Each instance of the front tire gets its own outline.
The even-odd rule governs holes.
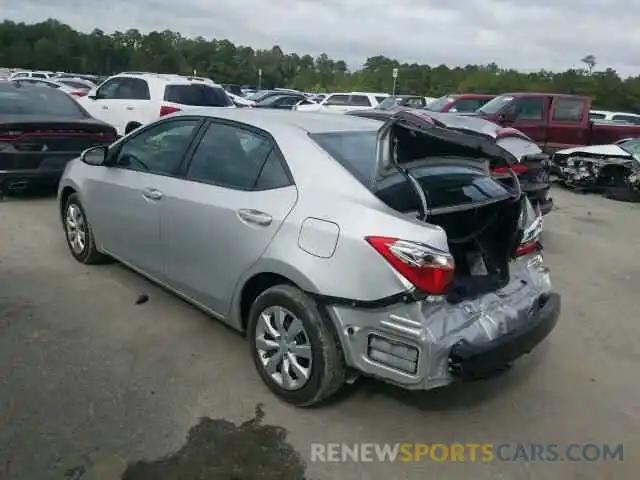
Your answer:
[[[250,351],[259,375],[272,392],[285,401],[299,407],[305,407],[317,404],[335,394],[345,381],[345,368],[343,356],[335,336],[313,300],[297,288],[287,285],[279,285],[268,289],[258,296],[250,309],[248,325]]]
[[[97,250],[94,236],[77,193],[73,193],[68,198],[65,204],[63,217],[63,221],[66,239],[68,247],[73,257],[79,262],[85,264],[94,264],[103,263],[107,257]]]

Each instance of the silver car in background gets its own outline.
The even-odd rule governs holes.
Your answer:
[[[548,270],[544,267],[531,206],[515,181],[513,190],[491,178],[488,162],[513,161],[511,154],[484,138],[439,127],[427,116],[403,111],[384,123],[362,118],[287,111],[240,109],[220,110],[203,109],[167,116],[130,134],[108,147],[94,147],[69,164],[59,185],[60,214],[71,255],[87,265],[113,257],[248,336],[251,356],[263,381],[279,397],[297,406],[309,406],[329,397],[356,374],[372,376],[408,389],[429,389],[494,373],[535,347],[555,327],[560,311],[560,297],[552,291]]]

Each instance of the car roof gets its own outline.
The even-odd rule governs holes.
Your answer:
[[[293,128],[302,130],[308,133],[324,133],[346,131],[377,131],[380,127],[379,121],[351,116],[318,112],[305,112],[262,109],[222,109],[206,108],[194,109],[176,114],[177,116],[200,115],[207,117],[218,118],[240,122],[269,132],[279,128]]]

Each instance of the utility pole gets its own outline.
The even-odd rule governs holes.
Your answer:
[[[262,68],[259,68],[258,71],[258,89],[261,90],[262,88]]]
[[[396,89],[398,76],[398,68],[393,68],[392,72],[393,80],[393,95],[395,98],[396,93]]]

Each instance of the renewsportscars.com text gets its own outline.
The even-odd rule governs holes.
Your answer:
[[[478,462],[482,463],[499,462],[583,462],[624,461],[624,445],[619,444],[571,443],[563,445],[552,443],[464,443],[443,444],[409,443],[382,444],[372,443],[344,444],[338,443],[317,443],[311,445],[311,462],[318,462]]]

